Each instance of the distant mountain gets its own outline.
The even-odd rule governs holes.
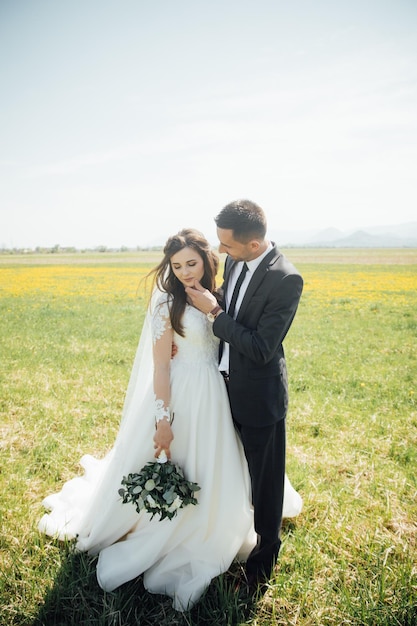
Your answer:
[[[346,235],[338,229],[334,228],[328,228],[320,231],[313,236],[310,240],[311,243],[319,243],[332,242],[342,238]]]
[[[408,222],[410,223],[382,226],[375,226],[356,229],[352,231],[344,232],[335,228],[328,228],[318,231],[283,232],[271,233],[271,238],[282,246],[328,247],[353,247],[386,248],[417,247],[417,222]]]
[[[374,235],[383,235],[388,234],[396,236],[400,238],[409,239],[417,239],[417,222],[407,222],[409,223],[391,225],[389,226],[376,226],[364,229],[362,229]]]
[[[330,245],[333,247],[352,247],[371,248],[402,247],[417,247],[417,237],[415,240],[402,238],[388,234],[375,235],[365,231],[359,230],[349,235],[333,241]]]

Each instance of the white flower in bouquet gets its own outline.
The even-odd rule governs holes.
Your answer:
[[[178,495],[170,506],[169,509],[171,511],[175,511],[182,506],[182,500]]]
[[[189,504],[197,505],[198,501],[193,494],[200,489],[198,484],[186,480],[182,469],[177,465],[167,460],[163,462],[159,459],[156,461],[147,463],[139,473],[132,473],[122,479],[121,484],[126,488],[121,488],[118,493],[122,498],[123,503],[131,503],[135,505],[138,513],[145,509],[151,514],[151,519],[156,515],[160,515],[160,521],[166,518],[171,519],[176,515],[178,510]]]

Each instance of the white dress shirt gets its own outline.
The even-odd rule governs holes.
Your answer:
[[[236,319],[247,288],[254,273],[264,258],[273,248],[272,243],[269,243],[267,249],[258,257],[250,261],[246,262],[248,269],[239,291],[233,318]],[[227,288],[224,299],[227,312],[232,296],[234,288],[242,269],[244,261],[236,263],[230,275]],[[219,370],[227,372],[229,371],[229,344],[224,342],[222,357],[219,366]]]

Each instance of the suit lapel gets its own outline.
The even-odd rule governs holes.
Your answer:
[[[237,322],[243,316],[250,302],[253,295],[260,285],[269,269],[276,261],[280,254],[274,244],[274,248],[267,254],[255,271],[250,281],[239,309],[237,317]]]
[[[223,288],[224,290],[224,294],[226,294],[226,292],[228,285],[231,273],[236,264],[236,263],[230,256],[226,257],[224,276],[224,284]]]

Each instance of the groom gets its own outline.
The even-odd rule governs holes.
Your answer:
[[[186,290],[194,306],[204,312],[213,323],[213,332],[221,341],[220,368],[227,382],[232,414],[243,444],[251,478],[255,530],[258,540],[246,563],[246,581],[251,592],[255,592],[259,584],[267,582],[271,576],[281,544],[279,537],[282,518],[286,445],[285,424],[288,402],[288,388],[286,366],[282,343],[293,321],[302,291],[303,279],[295,268],[266,236],[267,223],[263,210],[256,204],[248,200],[239,200],[225,206],[215,219],[220,246],[218,251],[227,254],[224,273],[223,300],[220,307],[213,295],[198,284]]]

